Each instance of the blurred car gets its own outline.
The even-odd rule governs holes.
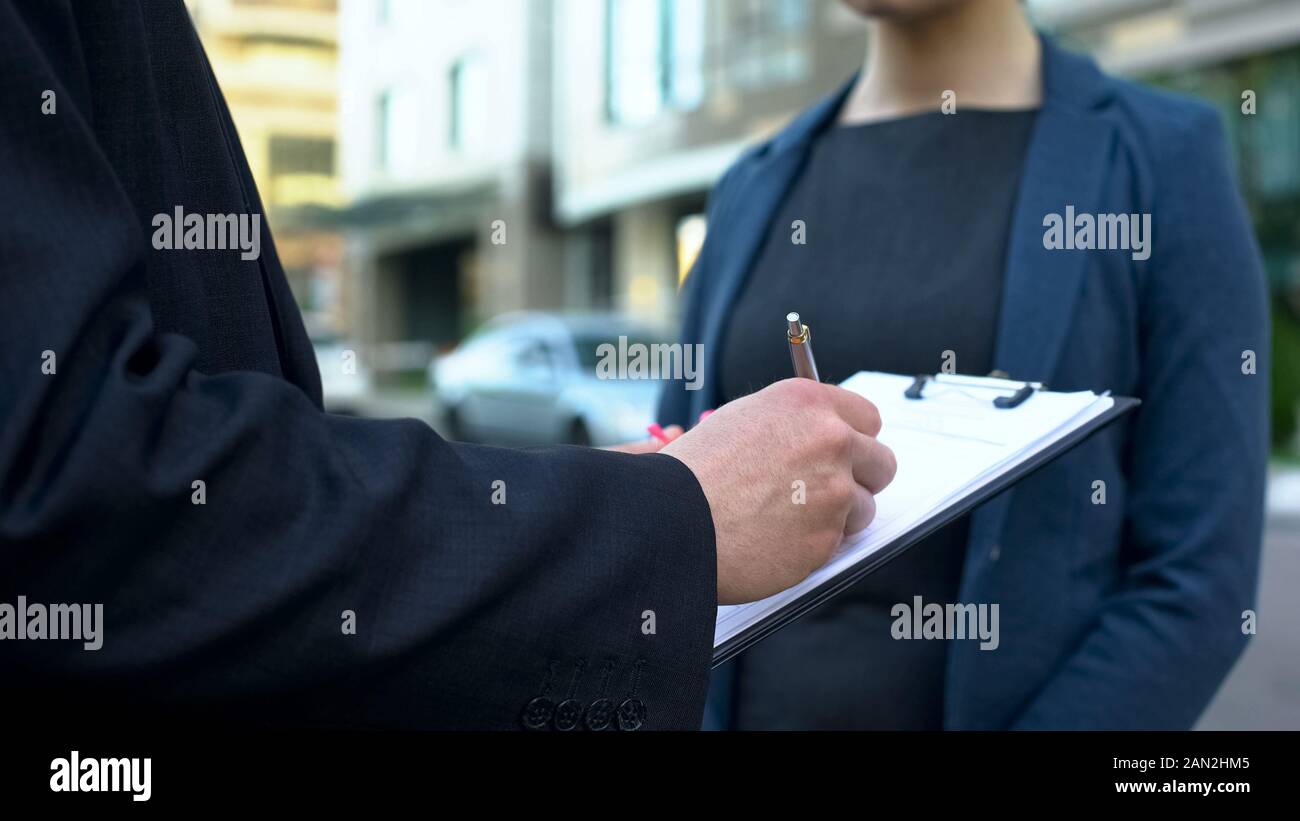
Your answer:
[[[646,438],[662,382],[657,379],[601,379],[596,372],[602,343],[618,347],[620,337],[626,337],[628,344],[661,342],[662,336],[649,328],[613,314],[567,315],[513,312],[491,321],[450,353],[433,361],[429,374],[441,407],[445,431],[450,438],[504,444],[573,444],[602,446]]]
[[[373,381],[370,371],[361,361],[355,344],[337,334],[319,333],[311,337],[321,379],[324,404],[328,412],[349,415],[362,415],[372,391]]]

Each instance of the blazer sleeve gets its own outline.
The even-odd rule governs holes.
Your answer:
[[[1022,713],[1015,726],[1026,728],[1186,729],[1194,723],[1248,642],[1243,618],[1254,606],[1261,539],[1268,445],[1268,353],[1270,341],[1265,278],[1248,216],[1232,178],[1222,127],[1214,111],[1197,104],[1193,126],[1159,147],[1152,251],[1140,297],[1141,391],[1143,402],[1132,429],[1124,545],[1125,576],[1072,656]]]
[[[81,642],[0,641],[1,689],[24,692],[22,704],[74,694],[84,716],[89,701],[144,721],[200,711],[212,720],[375,727],[516,728],[535,697],[595,715],[602,727],[698,728],[707,686],[716,603],[714,537],[708,504],[691,471],[668,455],[635,456],[576,448],[522,451],[447,443],[421,422],[348,419],[323,413],[295,385],[261,372],[200,373],[192,340],[154,330],[145,284],[146,233],[77,103],[85,77],[52,69],[58,61],[39,47],[49,36],[0,1],[0,400],[0,602],[102,604],[102,648],[84,651]],[[41,114],[42,89],[57,91],[57,115]],[[535,703],[531,719],[552,717]]]

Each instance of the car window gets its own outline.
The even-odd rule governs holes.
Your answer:
[[[537,339],[521,339],[513,351],[515,362],[523,367],[553,367],[555,360],[553,352],[545,343]]]
[[[613,350],[616,356],[619,348],[619,334],[609,335],[582,335],[575,337],[574,342],[580,366],[584,371],[595,372],[602,353],[601,346],[607,344],[613,346]],[[627,336],[627,348],[639,343],[648,347],[658,341],[648,337],[637,335]]]

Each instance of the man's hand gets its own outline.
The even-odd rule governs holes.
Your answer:
[[[681,460],[698,478],[710,505],[716,531],[718,603],[735,604],[759,599],[791,587],[829,559],[845,534],[863,530],[875,516],[874,498],[893,478],[897,468],[892,451],[874,439],[880,429],[880,416],[872,403],[844,389],[803,379],[789,379],[723,406],[699,426],[663,447],[660,452]]]

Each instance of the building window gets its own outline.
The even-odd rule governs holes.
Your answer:
[[[650,122],[666,107],[687,111],[697,108],[704,98],[706,12],[708,0],[607,0],[606,44],[607,117],[611,122],[635,126]]]
[[[1250,118],[1252,142],[1250,146],[1255,173],[1250,181],[1260,194],[1269,199],[1293,197],[1300,193],[1300,50],[1286,54],[1274,54],[1266,61],[1257,61],[1256,74],[1263,83],[1258,84],[1257,113]],[[1239,107],[1241,101],[1238,97],[1232,101]],[[1243,84],[1239,88],[1254,87]]]
[[[375,167],[381,170],[385,170],[389,167],[392,106],[392,95],[390,91],[382,91],[376,101],[375,112],[374,147],[374,159]]]
[[[810,67],[806,32],[809,26],[809,5],[803,0],[743,0],[732,7],[733,14],[727,26],[734,34],[738,47],[729,57],[727,70],[737,85],[743,88],[757,89],[798,82],[807,76]]]
[[[663,76],[664,0],[606,0],[606,78],[607,84],[606,111],[609,121],[625,125],[642,125],[653,120],[665,103]]]
[[[666,69],[668,102],[677,110],[688,111],[697,108],[703,100],[705,91],[705,72],[706,0],[671,0],[664,4],[667,17],[666,31],[668,39],[665,50],[668,57]]]
[[[270,175],[273,177],[290,174],[332,175],[334,171],[334,139],[276,135],[269,139],[270,165]]]
[[[481,145],[485,137],[488,100],[486,68],[482,59],[476,55],[468,55],[454,62],[449,73],[448,141],[451,147],[458,150],[473,149]]]
[[[707,95],[710,75],[723,70],[735,84],[744,88],[760,88],[800,82],[810,71],[808,32],[811,15],[808,0],[606,0],[606,117],[612,123],[634,126],[651,122],[664,110],[690,111],[698,107]],[[721,36],[709,40],[710,24],[727,33],[725,47]]]

